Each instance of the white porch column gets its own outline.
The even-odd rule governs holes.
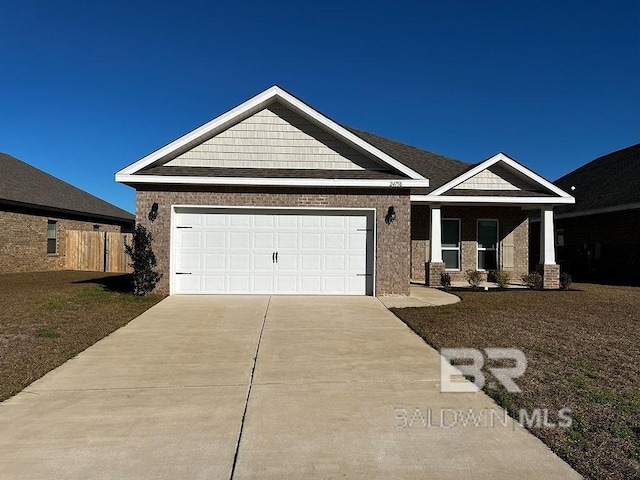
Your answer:
[[[555,255],[555,248],[554,241],[555,237],[554,230],[554,218],[553,207],[545,207],[541,209],[540,245],[540,263],[546,265],[556,264]]]
[[[442,252],[441,229],[441,210],[440,205],[432,205],[430,210],[431,214],[430,216],[431,220],[430,225],[430,262],[435,263],[443,263]]]

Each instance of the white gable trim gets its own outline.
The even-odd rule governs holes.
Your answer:
[[[169,184],[225,185],[275,186],[297,186],[312,187],[316,186],[327,187],[368,187],[391,188],[401,188],[424,187],[428,186],[428,180],[415,180],[411,179],[405,180],[375,179],[339,179],[317,178],[266,178],[244,177],[204,177],[149,175],[135,175],[116,173],[116,182],[128,184],[160,183]]]
[[[163,157],[209,133],[219,130],[221,131],[245,117],[260,110],[270,103],[277,100],[293,110],[323,126],[337,137],[364,150],[385,164],[406,175],[411,179],[426,181],[425,177],[357,136],[279,87],[275,85],[207,123],[117,172],[115,181],[120,181],[117,176],[126,175],[132,175]],[[158,183],[164,183],[168,177],[158,176]]]
[[[506,164],[520,173],[527,178],[547,189],[564,199],[573,199],[569,202],[560,202],[563,203],[574,203],[575,201],[572,196],[565,192],[534,172],[502,153],[498,154],[477,165],[470,170],[459,176],[430,193],[428,197],[437,197],[450,190],[461,183],[476,175],[482,171],[499,162]],[[460,197],[446,196],[447,201],[451,201],[451,198],[457,198],[476,199],[476,200],[490,198],[509,198],[507,197],[470,197],[466,196]],[[522,200],[530,197],[513,197]]]

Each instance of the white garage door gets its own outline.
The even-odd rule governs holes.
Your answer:
[[[372,214],[368,212],[261,211],[257,210],[238,211],[202,209],[178,209],[174,215],[173,240],[172,292],[182,294],[250,293],[261,294],[332,294],[371,295],[373,288],[373,237]]]

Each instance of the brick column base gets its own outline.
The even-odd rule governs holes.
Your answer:
[[[538,264],[536,267],[536,271],[542,275],[543,279],[543,289],[560,289],[560,266],[556,264]]]
[[[425,264],[426,281],[425,284],[429,287],[437,287],[441,286],[441,273],[445,272],[445,263],[427,262]]]

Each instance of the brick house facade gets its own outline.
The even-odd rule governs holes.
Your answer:
[[[454,280],[461,280],[466,269],[507,270],[517,279],[529,270],[528,217],[532,208],[542,211],[544,240],[539,253],[547,287],[557,287],[554,251],[548,244],[553,235],[553,206],[571,203],[574,198],[502,153],[474,166],[337,123],[276,85],[116,173],[116,180],[137,189],[137,221],[150,229],[162,278],[157,289],[169,293],[276,293],[408,295],[411,280],[439,287],[441,271],[450,271]]]
[[[560,187],[571,190],[576,199],[575,204],[559,207],[557,211],[556,230],[556,246],[559,266],[577,281],[596,282],[631,285],[640,285],[640,278],[636,272],[640,266],[640,183],[640,143],[599,157],[553,182]],[[536,218],[532,223],[532,249],[539,244],[539,223]]]
[[[66,263],[66,245],[65,238],[67,230],[97,230],[107,232],[133,231],[134,216],[15,158],[5,154],[0,154],[0,165],[3,170],[3,176],[0,180],[0,273],[64,270]]]

